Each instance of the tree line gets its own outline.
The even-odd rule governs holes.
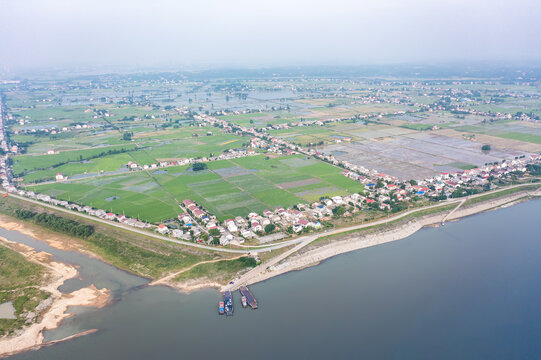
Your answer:
[[[94,233],[94,227],[91,225],[82,224],[76,221],[43,212],[39,213],[17,208],[14,215],[23,220],[30,220],[37,224],[48,228],[55,231],[82,238],[87,238]]]

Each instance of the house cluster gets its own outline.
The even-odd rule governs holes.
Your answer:
[[[6,112],[7,112],[6,108],[5,107],[3,98],[0,98],[0,147],[5,153],[9,152],[10,148],[7,142],[9,140],[6,136],[5,129],[5,124],[7,120]]]
[[[134,171],[145,170],[150,170],[160,168],[176,166],[180,166],[203,162],[208,162],[220,160],[234,159],[244,157],[257,155],[256,151],[252,149],[228,149],[221,154],[216,156],[196,158],[187,158],[170,161],[161,161],[156,163],[146,164],[142,165],[132,161],[130,161],[126,164],[129,169]]]
[[[150,228],[154,226],[137,219],[129,218],[124,215],[120,215],[101,209],[96,209],[90,206],[81,206],[81,205],[63,200],[59,200],[46,194],[37,194],[31,191],[26,191],[21,189],[17,189],[12,186],[6,191],[13,193],[32,199],[41,201],[53,205],[63,207],[70,210],[88,214],[105,220],[116,221],[133,227],[142,228]]]
[[[364,184],[373,196],[367,198],[361,203],[379,207],[384,210],[390,208],[389,202],[409,200],[413,196],[439,197],[442,193],[449,197],[457,187],[473,187],[486,185],[491,176],[501,179],[516,171],[524,171],[527,163],[540,161],[540,155],[533,155],[527,158],[507,160],[502,163],[469,170],[447,173],[443,173],[438,176],[421,180],[415,185],[410,184],[392,176],[380,173],[374,169],[368,169],[362,166],[353,164],[345,160],[339,160],[331,154],[322,153],[312,148],[308,149],[298,145],[293,144],[282,138],[271,137],[257,129],[240,126],[240,132],[253,135],[250,141],[250,147],[288,155],[298,153],[312,156],[344,169],[343,175]],[[224,126],[230,125],[227,121],[203,114],[200,119],[209,123]],[[381,181],[385,186],[376,188],[376,184]],[[339,139],[344,142],[348,139]]]
[[[395,178],[382,174],[377,174],[377,179],[383,181],[383,186],[376,189],[376,182],[367,177],[351,171],[345,170],[343,174],[353,179],[364,183],[366,188],[372,192],[379,195],[379,198],[373,198],[379,202],[389,200],[385,196],[391,193],[395,194],[398,200],[409,200],[411,196],[437,197],[443,195],[448,197],[458,188],[483,187],[490,183],[490,179],[505,179],[513,174],[526,172],[528,164],[541,163],[541,155],[531,155],[527,157],[509,160],[499,163],[472,169],[454,172],[443,172],[433,177],[417,181],[414,186],[408,182],[402,182]]]
[[[457,187],[486,186],[490,181],[490,179],[504,179],[518,172],[525,172],[528,164],[541,162],[541,155],[532,155],[527,157],[517,159],[507,160],[501,163],[489,165],[477,168],[462,171],[452,172],[443,172],[432,178],[428,178],[418,182],[420,184],[428,186],[433,190],[431,194],[428,190],[428,196],[435,196],[443,191],[445,195],[449,196]]]
[[[11,177],[10,168],[8,165],[8,155],[7,154],[5,155],[0,156],[0,177],[2,181],[2,186],[7,190],[11,188],[14,189],[16,188],[11,184]]]
[[[77,130],[84,129],[89,129],[94,128],[100,125],[92,124],[78,123],[71,126],[66,126],[59,128],[55,126],[43,127],[35,127],[26,129],[22,129],[14,130],[14,135],[23,134],[31,134],[42,133],[54,135],[63,132],[68,132],[75,129]],[[28,119],[19,119],[20,125],[22,125],[29,122]],[[49,120],[54,120],[54,118],[50,118]]]
[[[213,241],[214,236],[218,236],[220,245],[226,245],[235,240],[241,242],[245,239],[239,238],[230,232],[215,219],[217,218],[201,206],[189,199],[184,199],[180,206],[184,211],[176,216],[180,224],[180,228],[177,227],[176,224],[169,227],[165,224],[160,224],[155,230],[164,235],[169,234],[174,237],[186,240],[195,240],[199,242],[203,241],[201,234],[208,234],[207,238],[207,242]]]

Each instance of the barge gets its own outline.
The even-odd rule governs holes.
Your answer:
[[[257,302],[255,298],[251,292],[247,287],[248,286],[240,286],[239,290],[242,296],[246,298],[246,301],[249,306],[253,309],[257,309],[258,307]]]
[[[224,300],[224,308],[226,316],[232,316],[233,314],[233,297],[231,291],[227,290],[229,291],[225,291],[223,296]]]

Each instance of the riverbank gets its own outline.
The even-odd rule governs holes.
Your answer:
[[[234,279],[234,287],[224,285],[221,290],[236,288],[241,285],[248,285],[264,281],[291,271],[301,270],[308,267],[314,266],[331,257],[353,251],[403,239],[412,235],[424,227],[439,226],[442,220],[447,217],[446,221],[456,221],[461,218],[504,207],[508,207],[533,198],[541,196],[541,188],[534,191],[528,190],[469,204],[467,202],[449,216],[450,210],[438,212],[416,218],[403,220],[391,225],[381,225],[373,229],[367,229],[370,233],[366,234],[366,229],[344,235],[338,235],[319,244],[317,239],[312,245],[300,246],[298,251],[288,255],[278,262],[269,266],[265,264],[260,265],[259,270],[255,269],[245,276]]]
[[[90,306],[100,308],[108,304],[110,298],[108,289],[98,289],[93,285],[68,293],[62,293],[59,289],[66,281],[77,276],[78,272],[73,266],[52,260],[52,256],[44,252],[38,252],[28,246],[0,237],[2,244],[19,253],[27,259],[46,268],[48,273],[39,289],[49,293],[49,297],[38,305],[36,311],[43,311],[36,322],[26,326],[19,330],[13,335],[0,338],[0,357],[6,356],[45,345],[43,331],[53,329],[59,326],[62,321],[73,315],[67,311],[70,306]]]
[[[436,209],[421,210],[417,213],[400,220],[392,221],[371,227],[333,235],[327,240],[328,236],[314,235],[309,240],[279,254],[269,261],[248,271],[232,272],[227,279],[222,277],[219,282],[216,278],[194,274],[193,278],[180,278],[182,274],[187,275],[188,272],[229,260],[235,260],[239,256],[226,259],[212,259],[194,262],[188,266],[178,270],[165,272],[160,276],[156,276],[150,285],[164,285],[187,293],[204,288],[216,288],[222,291],[227,288],[235,288],[242,284],[251,284],[266,280],[290,271],[298,270],[315,265],[326,259],[343,253],[402,239],[411,235],[423,227],[430,226],[438,226],[444,217],[448,216],[447,221],[452,221],[497,207],[511,204],[530,194],[533,190],[529,189],[499,196],[494,198],[489,196],[485,201],[466,201],[464,205],[457,209],[449,216],[450,211],[459,203],[452,205],[442,205],[443,212]],[[26,227],[26,222],[6,216],[0,214],[0,226],[10,230],[15,230],[38,239],[44,240],[50,245],[56,248],[80,251],[92,256],[96,254],[81,247],[79,241],[70,241],[70,237],[60,234],[51,237],[51,232],[32,224]],[[130,266],[123,266],[122,269],[132,270]],[[228,284],[233,277],[234,287]],[[98,255],[101,261],[109,262]],[[418,216],[422,213],[429,215]],[[140,271],[133,272],[140,275]]]

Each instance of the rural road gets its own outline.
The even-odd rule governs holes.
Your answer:
[[[265,271],[270,267],[276,264],[322,236],[336,235],[341,233],[382,224],[402,218],[412,214],[416,212],[446,205],[458,203],[458,205],[442,218],[446,219],[459,208],[468,200],[489,194],[503,191],[508,189],[532,185],[530,182],[529,184],[521,184],[503,188],[488,192],[473,195],[463,199],[446,200],[434,205],[429,206],[408,211],[393,217],[387,218],[372,222],[338,229],[319,234],[311,235],[287,241],[283,243],[288,243],[288,245],[299,244],[295,247],[273,258],[269,261],[261,264],[244,274],[232,284],[226,286],[226,290],[234,291],[241,285],[246,285],[252,279]],[[537,189],[530,194],[536,196],[541,196],[541,189]]]
[[[103,219],[67,209],[35,200],[13,194],[9,194],[9,196],[25,201],[66,213],[88,219],[108,225],[137,233],[156,238],[157,239],[166,241],[182,245],[209,250],[231,253],[247,253],[247,250],[242,250],[222,248],[185,241],[175,239],[167,237],[148,231],[138,229],[119,223]]]
[[[289,250],[264,264],[265,268],[277,262],[320,237],[333,235],[383,224],[403,218],[417,212],[456,203],[463,203],[464,199],[445,200],[434,205],[413,209],[392,217],[385,218],[375,221],[332,230],[322,233],[313,234],[285,241],[275,244],[270,244],[266,247],[253,249],[234,249],[218,247],[174,239],[148,231],[134,228],[126,225],[77,212],[64,208],[14,194],[9,194],[9,196],[15,198],[59,211],[91,220],[158,239],[186,246],[208,250],[229,253],[242,254],[246,254],[251,251],[266,252],[293,245],[298,245],[296,247]],[[472,199],[489,194],[495,193],[518,187],[531,186],[533,183],[526,183],[503,188],[470,196],[468,199]],[[262,264],[244,275],[246,275],[258,269],[261,271]]]

